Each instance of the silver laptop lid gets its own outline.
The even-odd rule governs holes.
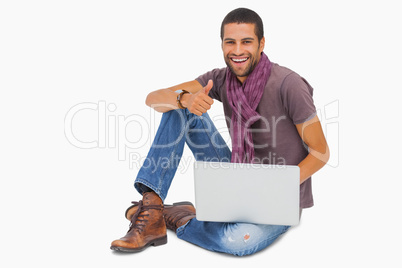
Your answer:
[[[233,163],[221,162],[209,162],[195,161],[194,166],[195,192],[196,216],[198,220],[203,221],[230,222],[244,222],[260,224],[285,225],[297,225],[299,222],[299,203],[300,185],[299,181],[300,173],[298,166],[280,166],[256,164]]]

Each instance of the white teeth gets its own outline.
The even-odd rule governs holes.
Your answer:
[[[249,59],[247,58],[239,59],[235,59],[233,58],[231,59],[235,62],[243,62]]]

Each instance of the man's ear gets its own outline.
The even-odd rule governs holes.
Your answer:
[[[261,37],[263,38],[260,40],[260,52],[262,52],[264,50],[265,46],[265,37]]]

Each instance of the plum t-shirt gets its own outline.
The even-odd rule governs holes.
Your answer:
[[[313,89],[306,80],[291,70],[274,63],[273,62],[270,76],[264,90],[261,100],[256,110],[262,117],[250,127],[250,131],[252,131],[255,154],[255,163],[279,165],[297,165],[308,155],[308,148],[302,140],[295,126],[297,124],[303,123],[311,119],[316,115],[316,111],[312,97],[313,93]],[[222,102],[224,110],[227,125],[230,132],[231,124],[232,109],[228,101],[226,87],[226,68],[220,69],[215,69],[200,76],[196,80],[203,86],[207,85],[208,80],[213,79],[213,87],[208,95],[212,98]],[[300,187],[300,208],[306,208],[313,206],[313,201],[311,179],[309,177]]]

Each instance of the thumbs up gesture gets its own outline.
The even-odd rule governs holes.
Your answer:
[[[190,112],[200,116],[204,113],[205,113],[210,109],[212,104],[214,102],[212,98],[208,96],[209,91],[212,89],[213,85],[213,81],[209,80],[207,85],[196,93],[194,94],[184,94],[186,95],[190,95],[190,97],[187,101],[187,108]]]
[[[207,84],[203,89],[205,94],[208,95],[210,90],[212,89],[213,85],[213,81],[211,80],[209,80]]]

